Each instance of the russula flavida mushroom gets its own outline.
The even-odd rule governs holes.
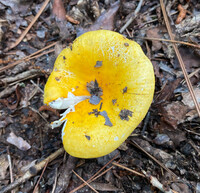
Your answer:
[[[52,72],[46,84],[44,92],[44,103],[51,106],[52,108],[65,110],[60,119],[52,123],[52,127],[60,126],[63,122],[62,136],[63,144],[65,149],[70,155],[81,158],[93,158],[103,156],[115,150],[126,139],[142,120],[145,116],[149,108],[152,101],[154,91],[155,83],[153,68],[151,63],[137,43],[126,38],[118,33],[106,30],[99,30],[85,33],[79,37],[73,42],[72,46],[64,49],[57,58]]]

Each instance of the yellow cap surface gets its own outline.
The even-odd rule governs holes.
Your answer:
[[[83,158],[93,158],[103,156],[113,151],[126,139],[142,120],[145,116],[149,108],[153,98],[154,88],[155,84],[153,68],[151,62],[144,54],[141,48],[136,42],[129,40],[123,36],[115,32],[104,30],[86,32],[75,40],[71,48],[67,48],[62,51],[58,57],[55,63],[54,69],[46,83],[44,95],[44,103],[47,104],[59,98],[67,98],[69,91],[76,96],[91,96],[87,87],[88,83],[97,82],[102,91],[101,100],[99,104],[95,105],[90,103],[88,98],[75,106],[75,112],[71,112],[65,116],[67,121],[63,129],[63,142],[65,150],[72,156]],[[105,125],[106,121],[113,123]],[[107,118],[104,116],[107,112]]]

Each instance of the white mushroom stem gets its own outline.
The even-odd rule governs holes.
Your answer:
[[[85,100],[90,98],[90,96],[76,96],[70,92],[68,92],[68,97],[66,98],[59,98],[49,103],[49,106],[55,109],[66,109],[66,111],[65,112],[61,114],[61,118],[58,120],[51,123],[52,129],[53,129],[60,126],[62,123],[67,121],[67,119],[65,118],[68,113],[76,111],[75,110],[75,105],[76,105],[81,102]]]

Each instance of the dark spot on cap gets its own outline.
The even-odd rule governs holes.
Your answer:
[[[69,46],[71,50],[72,52],[72,44]]]
[[[102,108],[103,103],[101,102],[99,109],[100,111]]]
[[[97,118],[98,116],[100,113],[101,112],[96,109],[93,109],[93,111],[88,113],[89,115],[94,114]]]
[[[29,168],[29,171],[32,175],[36,175],[37,173],[37,169],[33,166]]]
[[[55,77],[55,80],[59,82],[61,78],[62,77]]]
[[[122,109],[119,114],[120,118],[120,119],[124,120],[129,121],[129,116],[132,117],[132,113],[134,112],[131,111],[126,109]]]
[[[124,43],[124,44],[127,48],[129,45],[128,43]]]
[[[84,136],[89,140],[91,139],[91,137],[87,135]]]
[[[66,58],[64,55],[63,57],[64,61]]]
[[[109,127],[113,126],[113,125],[110,120],[108,116],[106,111],[102,111],[101,113],[100,111],[100,115],[102,115],[105,119],[105,124],[103,125],[111,126]]]
[[[97,80],[93,81],[89,82],[91,83],[87,83],[87,89],[91,95],[94,95],[99,97],[103,95],[103,91],[101,87],[99,87]]]
[[[123,90],[123,94],[127,92],[128,87],[126,86]]]
[[[95,66],[93,67],[97,67],[95,68],[100,67],[102,66],[102,61],[97,61]]]
[[[99,96],[93,95],[92,95],[89,101],[91,104],[96,105],[100,103],[101,98]]]
[[[117,101],[117,99],[113,99],[112,101],[113,105],[115,105]]]
[[[116,55],[119,57],[120,55],[121,54]]]

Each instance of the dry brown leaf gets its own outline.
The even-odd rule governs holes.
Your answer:
[[[157,78],[159,78],[160,81],[160,83],[163,76],[160,72],[160,69],[158,63],[160,62],[156,61],[152,61],[152,62],[154,69],[154,73]]]
[[[17,108],[18,105],[21,99],[21,93],[19,87],[19,86],[18,84],[15,91],[16,95],[16,99],[17,98],[15,103],[14,104],[10,104],[8,99],[0,99],[0,103],[4,104],[5,106],[12,110]]]
[[[181,103],[182,102],[176,101],[174,102],[173,102],[161,107],[161,111],[163,118],[163,120],[169,124],[173,127],[175,128],[178,126],[176,125],[185,121],[187,110],[188,112],[188,107]]]
[[[178,78],[173,81],[169,82],[165,85],[161,91],[160,95],[157,97],[156,102],[157,103],[159,104],[160,103],[169,101],[172,96],[174,91],[177,87],[179,84],[181,80],[182,79]]]
[[[192,49],[188,47],[180,47],[179,50],[183,60],[186,68],[189,73],[194,71],[194,69],[199,67],[200,65],[200,57],[195,54],[193,50],[194,49]]]
[[[159,125],[155,125],[154,128],[154,129],[159,131],[160,134],[166,134],[173,142],[175,146],[179,146],[179,145],[181,142],[186,140],[185,133],[184,131],[177,129],[179,128],[174,129],[172,126],[161,120],[160,124]]]
[[[152,28],[150,29],[146,32],[147,36],[147,37],[152,38],[150,37],[157,38],[162,38],[161,34],[160,33],[159,34],[160,30],[157,26],[157,28]],[[162,47],[162,42],[158,41],[153,41],[152,39],[152,51],[157,51],[161,49]]]
[[[32,1],[25,1],[21,2],[20,0],[1,0],[1,3],[6,6],[9,6],[15,14],[22,13],[20,12],[25,12],[25,10],[28,10],[32,3]]]
[[[31,147],[28,142],[27,142],[23,139],[24,138],[18,137],[12,132],[11,132],[8,137],[6,141],[11,144],[15,146],[19,149],[23,151],[26,151],[30,149]]]
[[[174,191],[178,192],[191,193],[191,190],[190,190],[188,185],[184,183],[179,182],[176,182],[172,183],[171,187],[172,187]]]

